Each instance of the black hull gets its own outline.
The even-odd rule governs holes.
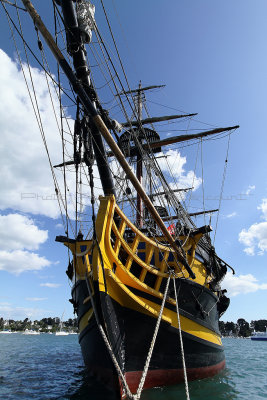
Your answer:
[[[124,374],[131,391],[136,392],[144,367],[153,334],[155,329],[156,319],[121,306],[108,295],[101,293],[99,298],[108,335],[117,359]],[[179,331],[162,320],[151,360],[144,388],[176,384],[183,381],[183,370],[179,337]],[[199,338],[183,331],[183,342],[188,379],[191,380],[204,378],[212,376],[224,368],[225,362],[223,347]],[[81,333],[79,339],[85,364],[91,373],[103,380],[109,386],[116,390],[120,389],[119,380],[98,328],[94,317],[92,317],[88,325]],[[87,310],[83,306],[83,314]]]
[[[113,390],[118,392],[119,397],[119,384],[118,377],[115,370],[111,359],[109,355],[99,330],[96,323],[94,319],[83,332],[79,337],[79,341],[85,365],[90,375],[91,375],[100,381],[109,388]]]

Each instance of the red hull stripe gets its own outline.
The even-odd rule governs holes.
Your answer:
[[[184,375],[182,369],[165,369],[161,370],[149,370],[145,381],[144,388],[146,389],[159,386],[167,386],[176,384],[180,383],[184,381]],[[214,376],[221,370],[225,368],[225,360],[224,360],[218,364],[212,366],[197,368],[191,368],[187,369],[187,374],[188,380],[192,380],[201,379]],[[125,373],[125,377],[128,385],[132,393],[136,393],[142,375],[142,371],[132,371]]]

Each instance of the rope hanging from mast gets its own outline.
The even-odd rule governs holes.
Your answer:
[[[226,156],[224,166],[222,181],[220,195],[218,210],[216,221],[215,229],[214,233],[213,244],[214,247],[216,237],[218,224],[220,211],[221,210],[221,206],[223,194],[224,186],[226,175],[227,168],[228,164],[229,152],[231,135],[229,133],[227,145]]]

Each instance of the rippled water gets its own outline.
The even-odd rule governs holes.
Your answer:
[[[30,336],[19,334],[4,335],[0,334],[0,399],[17,400],[43,399],[56,400],[115,400],[114,394],[108,391],[88,376],[84,368],[77,335],[64,336],[57,336],[44,334],[37,336]],[[244,339],[224,339],[224,343],[227,362],[227,368],[216,377],[189,383],[190,400],[239,400],[248,399],[252,400],[267,399],[267,342],[254,342]],[[141,400],[181,400],[186,399],[184,385],[180,384],[167,389],[156,388],[143,392]]]

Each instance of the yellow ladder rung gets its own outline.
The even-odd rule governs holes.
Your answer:
[[[161,285],[162,279],[162,278],[163,277],[159,276],[156,281],[156,283],[154,289],[157,291],[159,291]]]
[[[144,282],[144,281],[147,271],[144,267],[140,275],[140,276],[139,280],[140,278],[140,281]]]
[[[150,262],[152,258],[154,251],[154,246],[150,245],[147,246],[146,257],[145,262],[146,264],[150,264]]]
[[[133,259],[134,258],[129,255],[125,264],[125,268],[128,269],[130,269],[132,264]]]

